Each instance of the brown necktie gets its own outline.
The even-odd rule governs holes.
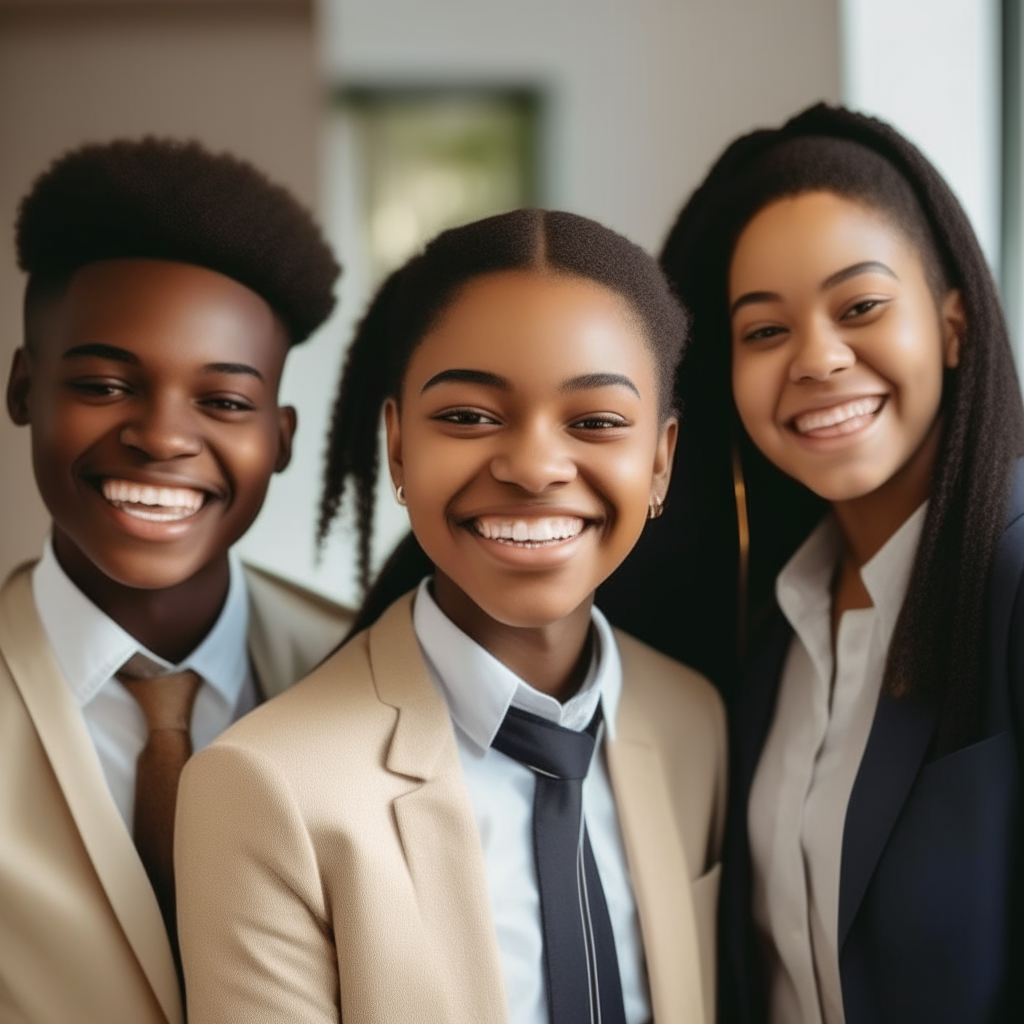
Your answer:
[[[134,842],[155,891],[177,961],[178,957],[173,868],[173,839],[175,806],[180,773],[192,751],[190,728],[193,705],[202,680],[195,672],[189,671],[149,678],[131,678],[127,666],[117,677],[140,705],[148,726],[148,738],[136,762],[136,783],[134,807]]]

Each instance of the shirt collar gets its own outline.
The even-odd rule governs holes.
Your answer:
[[[776,580],[776,596],[781,609],[806,649],[822,678],[831,679],[832,649],[832,584],[843,546],[842,536],[834,517],[829,514],[811,534],[782,569]],[[883,646],[889,643],[905,597],[927,510],[927,501],[912,514],[861,569],[861,577],[871,598]]]
[[[510,706],[514,706],[576,731],[586,728],[600,702],[608,736],[614,740],[616,715],[622,684],[621,660],[611,627],[599,609],[591,608],[595,652],[586,678],[578,692],[564,704],[532,687],[460,629],[440,610],[430,591],[430,577],[421,582],[415,600],[413,616],[414,629],[434,681],[442,693],[454,722],[465,735],[482,750],[489,748]]]
[[[66,682],[80,707],[86,706],[129,658],[139,652],[169,672],[192,669],[232,707],[236,704],[249,673],[247,640],[249,608],[244,572],[234,552],[229,553],[230,580],[227,599],[212,629],[196,648],[178,665],[173,665],[147,649],[85,596],[69,578],[57,561],[50,538],[33,573],[33,594],[43,627]]]

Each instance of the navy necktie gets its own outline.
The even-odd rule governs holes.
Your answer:
[[[534,852],[540,898],[547,997],[551,1024],[625,1024],[620,977],[610,917],[582,815],[582,785],[591,763],[602,718],[600,705],[585,732],[576,732],[519,709],[510,708],[491,746],[529,768],[537,775],[533,813]]]

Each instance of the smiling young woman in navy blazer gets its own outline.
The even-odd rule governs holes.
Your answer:
[[[731,706],[732,772],[720,922],[720,1020],[727,1022],[918,1022],[964,1024],[1022,1019],[1020,758],[1024,693],[1024,470],[1024,410],[996,289],[966,217],[947,185],[919,152],[888,126],[850,112],[818,106],[777,130],[756,132],[731,144],[686,206],[668,239],[662,262],[693,315],[693,343],[679,383],[685,425],[666,514],[600,595],[603,608],[625,628],[709,674],[727,692]]]

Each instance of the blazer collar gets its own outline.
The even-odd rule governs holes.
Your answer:
[[[115,914],[170,1024],[183,1024],[183,1012],[170,945],[156,899],[132,841],[116,808],[81,714],[59,670],[35,608],[31,587],[31,566],[23,566],[13,574],[0,595],[0,648],[39,736],[85,846]]]
[[[371,670],[379,699],[398,711],[398,719],[388,752],[385,766],[394,773],[426,781],[433,776],[443,749],[450,744],[454,753],[454,735],[446,706],[433,686],[412,626],[412,603],[415,592],[411,592],[394,603],[370,629],[368,639]]]
[[[398,717],[385,759],[387,770],[420,783],[397,797],[392,804],[419,911],[418,920],[429,937],[424,947],[439,955],[438,964],[455,964],[456,976],[437,974],[438,990],[433,994],[440,1000],[458,1000],[482,1020],[508,1023],[508,1003],[487,887],[482,846],[458,756],[454,731],[445,703],[431,681],[412,625],[412,592],[395,602],[369,630],[368,641],[371,674],[379,700],[397,710]],[[457,996],[444,990],[454,984],[462,987]]]
[[[669,825],[674,816],[670,789],[648,719],[634,699],[628,680],[637,675],[627,646],[621,646],[624,684],[619,708],[617,738],[606,742],[608,768],[627,855],[643,938],[654,1019],[661,1024],[689,1024],[705,1021],[699,947],[691,889],[692,876],[680,836]]]

